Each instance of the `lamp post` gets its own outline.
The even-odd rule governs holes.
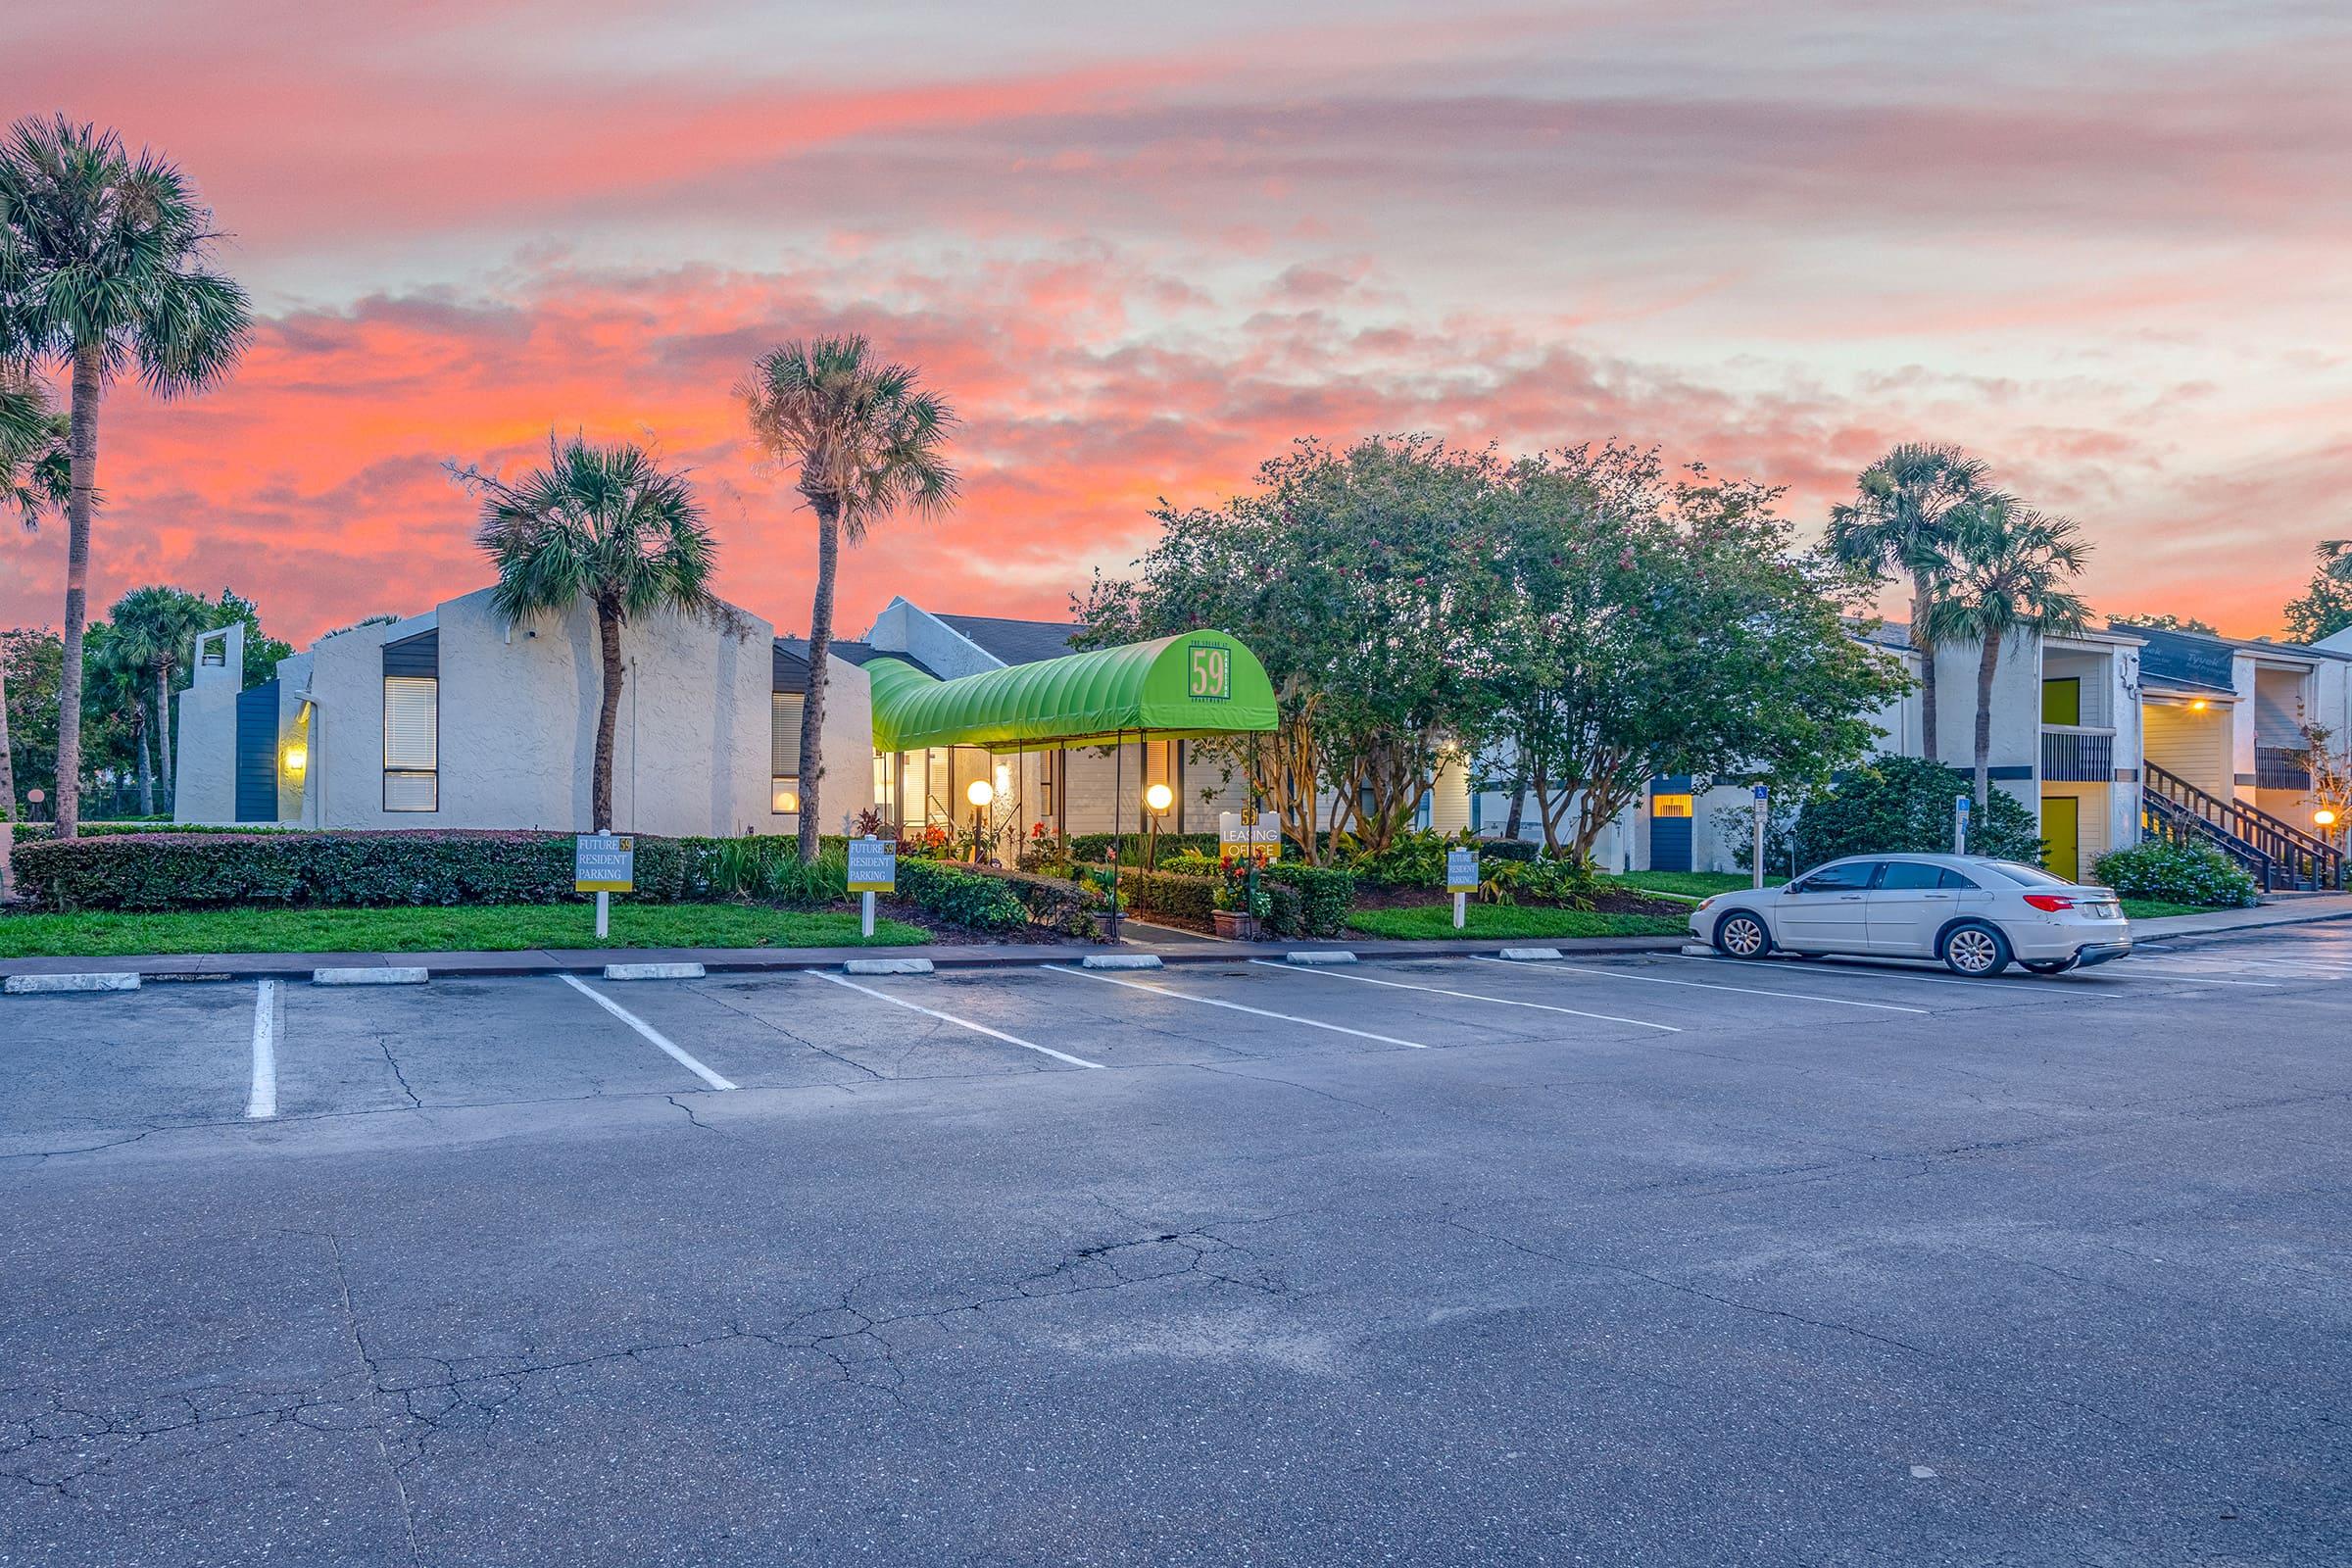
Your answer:
[[[974,808],[973,847],[972,858],[974,865],[979,863],[985,823],[985,811],[996,796],[993,785],[987,779],[974,779],[967,788],[967,799]]]
[[[1150,816],[1148,824],[1147,868],[1153,871],[1156,867],[1156,837],[1160,819],[1171,808],[1174,798],[1171,788],[1163,782],[1154,782],[1145,790],[1143,800]]]

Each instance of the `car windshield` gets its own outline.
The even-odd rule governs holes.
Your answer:
[[[2003,860],[1987,860],[1976,863],[1979,868],[2022,886],[2032,887],[2070,886],[2074,884],[2041,868],[2019,862]]]

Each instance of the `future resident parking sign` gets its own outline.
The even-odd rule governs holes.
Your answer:
[[[575,890],[581,892],[628,892],[633,890],[634,836],[617,836],[607,833],[575,836]]]

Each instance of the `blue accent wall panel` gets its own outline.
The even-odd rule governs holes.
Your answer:
[[[274,822],[277,816],[276,754],[278,734],[279,682],[273,681],[238,693],[236,704],[235,819],[240,822]]]

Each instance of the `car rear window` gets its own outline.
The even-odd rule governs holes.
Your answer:
[[[1987,860],[1976,863],[1978,869],[2025,887],[2069,886],[2073,884],[2039,867],[2007,860]]]

